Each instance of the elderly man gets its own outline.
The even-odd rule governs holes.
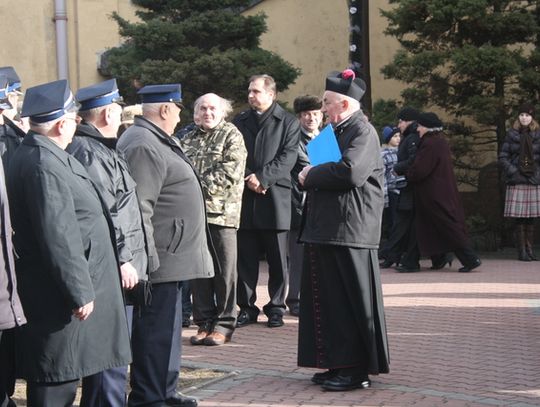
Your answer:
[[[376,251],[379,241],[384,200],[383,193],[383,166],[380,156],[378,135],[360,109],[360,99],[365,91],[365,82],[355,78],[353,70],[346,70],[342,73],[332,72],[326,80],[326,90],[323,97],[323,110],[333,125],[342,157],[339,162],[328,162],[312,167],[307,165],[299,175],[299,182],[307,191],[305,222],[300,231],[300,241],[306,244],[301,294],[298,354],[298,366],[329,369],[323,373],[316,373],[311,380],[327,390],[341,391],[370,386],[368,374],[388,373],[389,361],[381,285]]]
[[[277,90],[274,79],[267,75],[256,75],[249,79],[248,99],[251,109],[241,113],[232,121],[242,133],[248,154],[245,175],[246,186],[243,193],[240,228],[238,234],[238,247],[239,253],[237,302],[240,308],[236,326],[241,327],[256,322],[260,309],[255,305],[261,253],[265,255],[269,268],[269,277],[268,286],[270,301],[263,307],[263,311],[268,318],[267,326],[272,328],[282,326],[287,285],[287,238],[291,220],[291,171],[296,161],[300,129],[298,120],[276,103]]]
[[[17,341],[19,362],[18,369],[27,383],[28,406],[58,406],[71,405],[75,397],[78,379],[110,368],[128,365],[131,360],[128,331],[119,277],[119,269],[114,250],[114,231],[110,226],[110,219],[85,169],[76,159],[64,151],[71,141],[76,128],[77,108],[66,80],[60,80],[28,89],[21,114],[30,118],[31,130],[13,156],[8,173],[8,190],[15,233],[14,242],[19,257],[15,263],[21,300],[29,323],[19,329]]]
[[[127,164],[115,151],[117,131],[121,121],[122,106],[123,102],[118,90],[115,78],[107,81],[80,89],[75,98],[80,103],[79,114],[83,121],[78,125],[72,141],[65,150],[77,158],[85,168],[92,179],[111,215],[116,234],[116,242],[120,265],[122,286],[127,292],[127,300],[133,300],[133,290],[140,280],[147,280],[147,263],[141,214],[136,193],[136,185],[127,168]],[[124,405],[126,401],[127,366],[103,371],[83,379],[81,406],[115,406]],[[128,320],[131,321],[133,306],[126,307]],[[145,288],[138,286],[136,292]],[[141,281],[140,286],[146,285]]]
[[[198,333],[190,339],[193,345],[222,345],[231,339],[236,323],[237,237],[237,228],[239,227],[242,192],[244,188],[244,173],[247,154],[242,135],[234,125],[225,121],[226,116],[232,111],[230,102],[213,93],[208,93],[195,100],[194,113],[199,125],[180,140],[183,149],[194,165],[201,179],[206,200],[209,227],[221,271],[212,279],[197,279],[190,282],[193,295],[193,309],[194,321],[199,327]]]
[[[295,165],[291,173],[292,189],[292,202],[291,225],[289,235],[288,247],[289,251],[289,288],[286,300],[286,304],[291,315],[299,317],[299,309],[300,285],[302,271],[303,251],[303,246],[298,243],[298,231],[301,224],[301,220],[305,193],[300,187],[298,181],[298,175],[303,168],[309,164],[309,159],[307,155],[306,146],[308,142],[318,135],[323,119],[323,114],[321,110],[322,102],[319,97],[306,95],[298,97],[294,100],[293,106],[300,123],[301,129],[300,141],[298,147],[298,157]]]
[[[19,77],[12,66],[0,67],[0,75],[7,79],[6,96],[7,100],[3,107],[0,107],[0,153],[4,166],[6,172],[8,168],[10,159],[26,134],[18,125],[12,121],[17,111],[17,106],[20,92],[21,84]]]
[[[144,306],[135,306],[132,337],[133,359],[131,374],[131,390],[128,406],[197,406],[197,400],[176,392],[180,366],[181,350],[182,297],[181,290],[183,281],[214,276],[213,263],[208,246],[205,202],[202,188],[194,169],[180,147],[176,138],[172,136],[179,121],[179,114],[182,108],[181,88],[179,84],[145,86],[138,92],[142,97],[143,116],[135,117],[134,124],[124,132],[117,145],[117,149],[124,153],[136,183],[147,239],[149,269],[152,286],[152,302]]]
[[[0,247],[4,248],[0,252],[0,340],[1,346],[0,369],[0,406],[4,407],[16,405],[9,397],[13,392],[15,382],[14,363],[14,356],[13,329],[25,323],[26,321],[18,294],[14,263],[12,240],[12,233],[3,164],[0,160]],[[8,81],[4,75],[0,75],[0,109],[9,109],[11,105],[8,100]]]

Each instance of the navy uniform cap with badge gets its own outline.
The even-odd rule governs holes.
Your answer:
[[[182,103],[182,99],[181,84],[160,84],[158,85],[148,85],[140,89],[137,93],[141,98],[142,103],[165,103],[169,102],[174,103],[181,109],[184,109],[184,105]]]
[[[78,90],[75,97],[78,103],[80,103],[80,111],[86,111],[95,108],[115,103],[122,105],[125,105],[122,97],[119,92],[116,79],[112,79],[86,87],[82,88]]]
[[[7,77],[9,86],[8,87],[8,93],[15,92],[19,93],[17,94],[23,94],[20,92],[21,86],[21,82],[19,77],[15,70],[12,66],[6,66],[4,67],[0,67],[0,75],[4,75]]]
[[[29,117],[31,122],[38,123],[45,123],[59,118],[68,113],[77,112],[78,106],[71,91],[67,80],[60,80],[39,85],[29,88],[26,93],[22,108],[21,117]]]
[[[0,110],[5,110],[10,109],[13,107],[8,99],[9,87],[8,79],[6,75],[0,74]]]

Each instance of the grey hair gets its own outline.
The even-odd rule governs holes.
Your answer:
[[[108,105],[104,105],[106,106],[101,106],[86,110],[82,111],[79,111],[79,116],[84,120],[88,122],[91,122],[96,119],[99,115]]]
[[[148,115],[152,116],[158,114],[161,106],[166,103],[143,103],[142,106],[142,112],[143,116],[147,116]],[[170,102],[165,102],[168,103]]]
[[[48,133],[54,126],[58,122],[63,119],[67,114],[72,113],[78,113],[78,107],[74,106],[71,108],[66,110],[66,113],[58,118],[50,121],[41,123],[35,122],[29,119],[29,125],[32,130],[38,133]]]
[[[225,119],[231,114],[233,110],[232,103],[231,101],[213,93],[208,93],[206,94],[201,96],[197,98],[194,104],[194,116],[196,115],[199,107],[202,102],[202,100],[205,96],[214,95],[217,97],[220,103],[220,106],[223,113],[223,119]]]

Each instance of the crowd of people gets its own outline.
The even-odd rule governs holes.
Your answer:
[[[180,368],[182,327],[190,324],[185,305],[190,304],[197,333],[190,338],[191,345],[220,346],[231,341],[235,330],[256,323],[262,310],[269,328],[281,328],[286,311],[299,318],[298,366],[325,369],[313,375],[312,382],[331,392],[370,387],[370,375],[389,372],[389,353],[379,268],[396,265],[399,272],[420,271],[419,256],[430,256],[435,270],[452,263],[452,251],[463,265],[458,271],[467,272],[481,266],[467,236],[449,148],[439,117],[407,107],[399,111],[397,126],[388,126],[381,132],[386,146],[381,150],[378,134],[360,108],[367,85],[350,70],[328,74],[322,98],[310,95],[295,98],[293,115],[277,103],[277,88],[273,77],[263,74],[249,77],[247,92],[249,108],[227,121],[233,109],[230,101],[214,93],[203,94],[193,104],[193,123],[178,130],[183,103],[181,84],[149,84],[138,90],[141,105],[125,106],[114,78],[72,92],[66,79],[27,88],[21,110],[16,111],[22,83],[13,67],[0,68],[0,192],[2,239],[0,282],[0,406],[11,406],[15,377],[26,380],[28,406],[71,406],[82,380],[81,406],[197,406],[198,400],[176,391]],[[531,218],[539,216],[538,128],[530,110],[523,109],[500,155],[512,185],[507,190],[507,216],[518,218],[520,260],[533,260]],[[341,159],[310,165],[309,145],[325,124],[332,125]],[[259,309],[256,294],[261,259],[268,261],[268,303]],[[383,211],[388,238],[379,252]],[[530,202],[533,194],[536,204],[524,211],[522,201]]]

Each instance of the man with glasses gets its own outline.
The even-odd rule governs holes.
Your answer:
[[[20,296],[28,321],[17,333],[18,370],[27,382],[27,406],[61,406],[73,404],[79,379],[113,367],[126,366],[131,360],[128,331],[119,277],[119,268],[114,251],[115,240],[109,217],[84,167],[73,157],[64,151],[75,133],[77,122],[77,106],[66,79],[28,88],[21,115],[30,118],[31,130],[13,155],[8,173],[8,190],[14,231],[14,242],[17,253],[16,270]]]
[[[142,99],[142,116],[135,117],[133,125],[124,132],[117,145],[117,149],[125,155],[132,175],[135,180],[147,238],[149,272],[152,285],[152,300],[148,305],[135,305],[132,337],[133,361],[131,372],[131,390],[128,406],[197,406],[197,400],[183,395],[176,390],[180,367],[181,349],[182,299],[181,290],[183,281],[200,278],[210,278],[214,276],[213,261],[208,247],[205,203],[202,188],[194,169],[180,147],[177,139],[173,136],[182,107],[181,88],[179,84],[145,86],[138,92]]]

